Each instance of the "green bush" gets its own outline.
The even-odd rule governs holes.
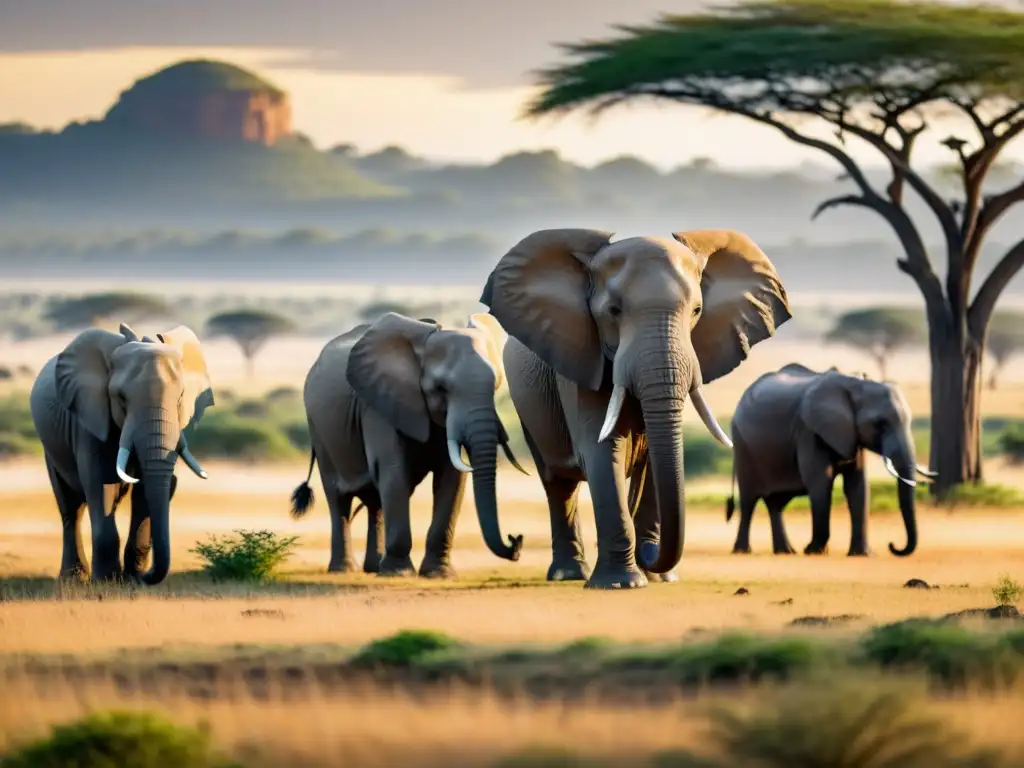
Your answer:
[[[199,543],[190,551],[204,560],[203,570],[215,580],[262,581],[273,578],[275,570],[291,556],[297,537],[282,538],[270,531],[251,531],[235,530],[236,537],[218,537],[212,534],[206,542]]]
[[[219,411],[211,409],[204,416],[189,442],[191,450],[201,458],[217,458],[251,460],[284,460],[298,457],[299,453],[286,436],[275,424],[254,417],[242,417],[230,410]]]
[[[1002,575],[999,580],[996,587],[993,588],[992,593],[998,605],[1013,605],[1019,600],[1024,592],[1024,588],[1008,575]]]
[[[1009,426],[1000,433],[997,439],[998,451],[1014,463],[1024,462],[1024,424],[1017,423]]]
[[[379,666],[410,667],[429,655],[458,648],[460,644],[452,638],[440,632],[423,630],[404,630],[389,637],[374,641],[363,648],[352,660],[355,665],[367,667]]]
[[[152,714],[115,711],[91,715],[75,722],[54,727],[49,736],[6,755],[0,762],[5,768],[160,768],[230,768],[232,764],[219,758],[212,748],[206,731],[180,726]]]

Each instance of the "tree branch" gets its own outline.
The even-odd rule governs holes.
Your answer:
[[[987,327],[998,299],[1007,285],[1024,266],[1024,238],[1007,252],[982,284],[971,305],[968,315],[968,329],[974,339],[980,339]]]

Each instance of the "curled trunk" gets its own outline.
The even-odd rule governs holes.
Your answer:
[[[475,504],[483,537],[490,551],[500,558],[516,561],[520,558],[523,536],[509,536],[506,544],[500,528],[496,495],[496,477],[497,449],[500,436],[500,426],[496,413],[491,409],[481,410],[480,415],[467,425],[465,431],[465,442],[473,469],[472,481]]]
[[[917,548],[916,503],[916,484],[897,479],[899,505],[906,531],[907,543],[903,549],[898,549],[890,542],[889,551],[894,555],[902,557],[911,555]],[[897,444],[884,451],[885,456],[900,477],[913,481],[918,472],[911,436],[903,435],[898,438]]]

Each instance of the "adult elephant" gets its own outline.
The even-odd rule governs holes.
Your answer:
[[[119,334],[96,328],[82,332],[61,352],[42,366],[30,395],[31,414],[44,451],[45,462],[63,524],[62,579],[83,577],[87,567],[79,528],[83,505],[88,507],[92,533],[91,579],[104,581],[126,577],[154,585],[164,580],[170,569],[169,507],[176,485],[174,466],[179,455],[194,473],[204,479],[208,476],[189,450],[185,430],[195,425],[214,400],[201,345],[193,332],[183,325],[155,338],[139,338],[130,327],[121,324]],[[114,512],[131,487],[131,521],[121,569],[119,536]],[[142,573],[152,550],[152,567]]]
[[[812,514],[812,538],[804,554],[821,554],[827,551],[833,484],[840,475],[851,517],[851,539],[848,555],[869,555],[866,532],[869,486],[865,476],[864,450],[883,455],[887,470],[897,479],[899,502],[907,538],[906,546],[899,550],[890,542],[889,549],[896,556],[908,556],[916,550],[915,474],[934,479],[935,474],[918,466],[910,428],[911,416],[905,398],[896,386],[856,376],[845,375],[834,368],[820,373],[797,363],[759,377],[743,394],[733,416],[731,430],[734,447],[734,480],[739,490],[740,522],[733,552],[750,553],[749,535],[752,513],[758,501],[764,499],[769,512],[775,554],[793,554],[782,521],[783,509],[796,496],[809,496]],[[728,499],[725,519],[731,519],[736,500]]]
[[[332,521],[331,556],[328,571],[355,570],[349,539],[353,500],[358,499],[367,509],[369,520],[363,571],[389,575],[412,575],[409,503],[413,491],[428,473],[433,473],[433,514],[419,575],[446,578],[455,576],[449,559],[467,473],[472,471],[474,495],[485,543],[496,556],[514,561],[520,557],[523,536],[502,538],[498,520],[496,496],[496,455],[499,444],[516,467],[523,471],[508,446],[508,437],[495,410],[494,395],[502,380],[501,348],[505,334],[493,319],[483,314],[473,315],[466,329],[444,329],[433,321],[416,320],[390,312],[371,325],[361,325],[329,342],[305,379],[304,399],[313,447],[308,477],[293,493],[293,516],[305,515],[314,498],[308,481],[317,462]],[[460,455],[465,446],[471,466]]]
[[[727,374],[745,359],[751,346],[769,337],[791,316],[785,291],[770,260],[748,237],[731,230],[704,230],[675,233],[672,239],[637,237],[611,242],[612,233],[581,228],[535,231],[499,259],[480,297],[510,336],[504,355],[509,388],[546,493],[551,517],[553,558],[548,580],[586,580],[591,588],[645,587],[648,577],[637,567],[636,540],[640,538],[639,561],[646,572],[668,575],[681,558],[684,536],[684,506],[682,421],[684,404],[689,397],[708,430],[724,445],[730,442],[701,395],[701,385]],[[589,482],[597,524],[598,556],[593,572],[589,574],[576,517],[578,485]],[[625,478],[633,478],[627,503]]]

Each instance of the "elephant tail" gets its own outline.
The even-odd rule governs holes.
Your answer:
[[[730,522],[735,510],[735,495],[736,479],[735,458],[732,464],[732,480],[730,494],[726,501],[725,509],[726,521]]]
[[[311,458],[308,472],[306,480],[293,491],[291,499],[292,503],[291,516],[296,519],[300,518],[306,514],[312,505],[314,500],[314,493],[310,484],[312,473],[316,460],[316,456],[315,449],[311,448]]]

